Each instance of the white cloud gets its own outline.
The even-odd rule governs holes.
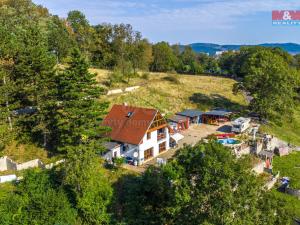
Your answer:
[[[36,2],[44,3],[52,8],[58,8],[59,12],[66,12],[72,9],[78,9],[84,11],[92,22],[95,23],[114,21],[141,21],[147,24],[153,22],[172,26],[176,26],[175,22],[178,24],[184,24],[188,27],[193,27],[196,25],[200,25],[208,28],[212,25],[218,28],[230,28],[238,18],[253,14],[260,12],[270,12],[274,9],[298,9],[300,6],[300,0],[252,0],[248,1],[240,0],[169,0],[165,1],[153,0],[107,0],[93,1],[65,0],[64,5],[68,7],[61,8],[60,1],[56,0],[49,1],[43,0],[36,0]]]
[[[58,0],[36,0],[36,2],[44,3],[52,9],[57,9],[53,12],[65,16],[69,10],[78,9],[84,12],[89,20],[94,24],[105,22],[116,23],[129,23],[133,25],[135,29],[140,30],[145,36],[150,37],[156,36],[162,39],[170,40],[170,36],[185,33],[194,33],[198,31],[199,35],[205,32],[213,32],[217,31],[220,33],[233,30],[243,22],[251,20],[255,20],[257,15],[261,13],[270,13],[270,21],[271,19],[271,10],[300,9],[300,1],[298,0],[201,0],[90,0],[85,2],[77,0],[64,0],[64,9]],[[171,42],[177,39],[171,37]]]
[[[160,9],[155,12],[148,13],[143,16],[123,16],[111,18],[117,22],[121,21],[125,21],[132,24],[138,28],[146,31],[159,32],[165,33],[179,31],[179,32],[192,31],[205,32],[213,30],[221,30],[227,31],[235,28],[241,21],[241,19],[249,19],[247,20],[256,19],[253,16],[257,15],[258,13],[267,12],[271,14],[271,10],[299,9],[300,5],[300,1],[298,0],[283,1],[275,0],[256,0],[246,1],[240,0],[208,1],[186,0],[188,1],[178,0],[176,2],[186,2],[186,7],[166,9]],[[189,3],[194,3],[191,8]]]

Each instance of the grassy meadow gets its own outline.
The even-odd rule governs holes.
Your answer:
[[[158,109],[167,116],[174,113],[187,108],[197,108],[203,110],[207,110],[218,107],[233,109],[240,109],[246,106],[246,102],[242,94],[234,95],[232,92],[232,88],[235,81],[231,79],[221,77],[205,76],[179,75],[160,73],[149,73],[149,79],[143,79],[140,77],[132,78],[129,83],[119,83],[112,87],[108,88],[109,90],[133,86],[140,84],[141,88],[130,93],[125,93],[117,95],[105,96],[104,99],[109,101],[111,105],[125,103],[132,105],[146,107],[152,107]],[[109,71],[93,69],[91,71],[97,74],[97,79],[99,83],[104,83],[109,75]],[[168,78],[170,77],[175,77],[176,83]]]
[[[289,212],[295,216],[295,218],[300,218],[300,206],[299,202],[300,202],[296,197],[283,193],[276,191],[278,190],[273,189],[272,191],[275,195],[275,198],[283,201],[287,203],[284,206]]]
[[[174,113],[189,108],[197,108],[201,110],[207,110],[218,107],[236,110],[245,108],[247,104],[242,94],[234,95],[232,92],[232,88],[236,81],[232,79],[228,78],[213,76],[178,75],[162,73],[149,73],[149,79],[143,79],[140,77],[132,78],[129,83],[117,83],[110,87],[104,85],[108,78],[110,72],[106,70],[96,69],[91,69],[92,72],[97,74],[97,81],[101,84],[108,90],[127,87],[131,86],[140,85],[141,88],[130,93],[126,93],[108,96],[104,96],[103,100],[109,101],[110,105],[126,103],[131,105],[157,108],[168,117]],[[280,124],[271,123],[263,127],[263,130],[293,144],[300,146],[300,106],[295,111],[293,118],[287,118]],[[174,77],[179,82],[172,82],[167,78]]]
[[[285,118],[283,122],[279,124],[272,123],[267,126],[263,127],[263,129],[267,132],[279,137],[284,140],[298,146],[300,146],[300,106],[298,106],[293,115],[292,118]]]
[[[292,152],[292,153],[286,156],[280,157],[275,157],[273,163],[273,167],[274,171],[280,171],[280,175],[282,176],[286,176],[291,178],[291,181],[290,185],[291,187],[296,189],[300,189],[300,152]]]

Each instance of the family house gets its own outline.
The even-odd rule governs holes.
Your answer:
[[[139,165],[152,158],[169,149],[170,143],[169,145],[170,138],[168,125],[165,119],[158,110],[145,108],[135,107],[124,105],[114,105],[104,120],[103,125],[112,128],[108,135],[112,141],[106,148],[110,150],[109,156],[114,157],[132,157]]]

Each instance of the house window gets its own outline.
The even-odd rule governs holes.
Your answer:
[[[151,148],[144,151],[144,158],[145,160],[149,159],[153,157],[153,148]]]
[[[151,139],[151,132],[148,132],[147,135],[147,140]]]
[[[122,146],[122,151],[123,153],[126,152],[128,147],[125,145]]]
[[[159,144],[159,153],[161,153],[165,151],[166,151],[166,142],[162,142],[164,143]]]

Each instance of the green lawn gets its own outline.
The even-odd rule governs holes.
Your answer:
[[[14,187],[13,183],[9,182],[5,183],[0,184],[0,202],[4,199],[12,192],[15,190],[15,185]]]
[[[281,157],[275,157],[273,163],[273,167],[274,171],[280,171],[280,175],[290,177],[291,181],[291,182],[290,186],[297,189],[300,189],[300,152],[294,152],[289,155]]]
[[[285,206],[288,211],[293,214],[295,218],[300,218],[300,199],[299,201],[296,197],[283,193],[282,193],[274,189],[272,190],[275,195],[276,199],[285,201],[286,202]]]
[[[287,118],[281,123],[283,124],[277,124],[271,123],[270,125],[262,127],[264,131],[272,134],[282,139],[295,145],[300,146],[300,106],[298,106],[294,112],[294,114],[292,118]]]

